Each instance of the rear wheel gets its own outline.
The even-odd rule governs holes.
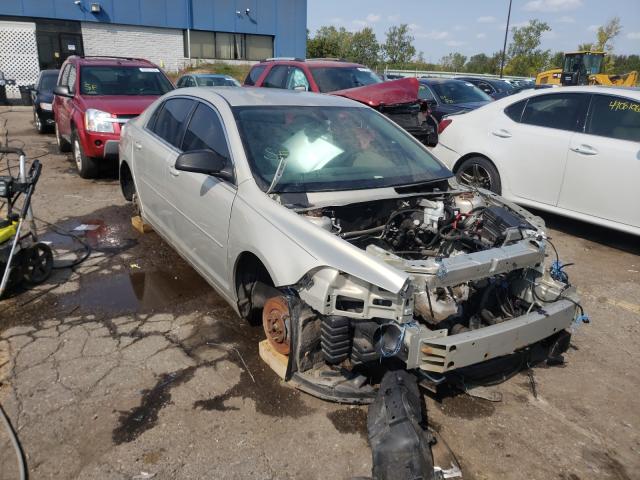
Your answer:
[[[470,186],[489,190],[497,194],[501,194],[501,181],[499,173],[491,161],[483,157],[470,157],[462,162],[460,166],[456,169],[456,177],[459,183]]]
[[[76,131],[73,131],[71,140],[73,155],[80,177],[87,179],[94,178],[99,174],[99,165],[95,158],[89,157],[85,154]]]
[[[56,140],[59,152],[64,153],[71,151],[71,146],[61,135],[58,126],[57,121],[55,124],[55,132]]]

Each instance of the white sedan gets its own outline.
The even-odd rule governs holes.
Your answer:
[[[434,150],[435,155],[453,170],[461,182],[489,189],[514,202],[630,233],[640,236],[640,90],[632,89],[585,86],[526,91],[500,100],[474,111],[445,118],[440,125],[441,132],[438,145]]]

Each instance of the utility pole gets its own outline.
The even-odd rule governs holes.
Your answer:
[[[503,78],[503,70],[505,61],[506,49],[507,42],[509,29],[510,17],[511,10],[512,4],[512,0],[509,0],[509,5],[507,21],[505,31],[504,42],[501,61],[500,70],[500,78]]]

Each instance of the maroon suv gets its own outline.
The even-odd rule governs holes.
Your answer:
[[[419,82],[414,78],[406,78],[385,82],[374,72],[362,65],[334,59],[311,59],[276,58],[263,61],[253,66],[246,78],[244,84],[250,86],[317,92],[348,97],[376,109],[394,121],[422,142],[434,147],[437,143],[436,121],[430,117],[428,106],[418,98]]]
[[[137,116],[158,97],[175,88],[170,80],[155,64],[143,59],[108,57],[87,57],[71,56],[63,63],[54,92],[53,110],[57,143],[61,152],[72,151],[80,176],[84,178],[94,178],[99,172],[101,163],[108,162],[112,164],[117,160],[121,126],[130,119]]]

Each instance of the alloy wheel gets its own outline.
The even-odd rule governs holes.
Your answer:
[[[474,163],[469,165],[459,172],[459,180],[464,184],[475,187],[491,190],[492,182],[491,174],[482,166],[476,163]]]
[[[82,155],[78,139],[76,138],[75,137],[73,144],[73,156],[79,171],[82,170]]]

